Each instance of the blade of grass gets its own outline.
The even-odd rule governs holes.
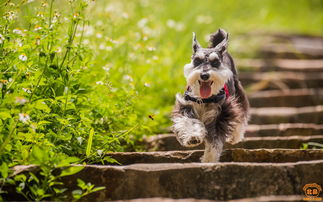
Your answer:
[[[94,129],[92,128],[91,127],[88,140],[86,150],[86,155],[87,157],[90,156],[92,144],[94,132]]]

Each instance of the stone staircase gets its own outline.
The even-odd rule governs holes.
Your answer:
[[[245,140],[235,145],[226,144],[219,163],[199,163],[203,152],[203,145],[195,148],[183,148],[177,141],[173,134],[162,134],[151,137],[146,140],[147,152],[106,153],[123,165],[88,165],[79,173],[64,179],[66,186],[73,188],[75,179],[80,178],[97,186],[106,186],[106,190],[91,194],[85,199],[92,200],[166,201],[198,201],[221,200],[246,201],[301,201],[304,196],[303,186],[310,183],[316,183],[323,186],[323,149],[319,149],[323,143],[323,38],[292,35],[272,35],[267,37],[271,39],[260,49],[261,59],[250,59],[238,60],[238,65],[248,67],[250,71],[240,73],[240,78],[243,84],[250,92],[249,97],[252,108],[250,124],[247,130]]]

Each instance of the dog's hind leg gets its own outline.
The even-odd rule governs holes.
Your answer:
[[[222,151],[223,145],[225,142],[226,138],[231,137],[232,133],[234,132],[236,128],[239,123],[239,119],[240,113],[239,107],[235,99],[230,98],[224,102],[220,109],[220,112],[214,121],[211,122],[206,125],[207,133],[205,144],[205,150],[204,155],[202,158],[202,162],[218,162]]]

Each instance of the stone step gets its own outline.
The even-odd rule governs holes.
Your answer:
[[[90,182],[96,186],[105,186],[106,189],[89,195],[82,200],[92,200],[96,201],[109,200],[123,200],[141,198],[152,198],[156,197],[167,198],[189,198],[219,200],[226,200],[257,197],[269,195],[303,195],[303,188],[305,184],[312,183],[323,184],[322,172],[323,168],[323,160],[317,160],[313,161],[307,161],[287,163],[199,163],[134,164],[126,166],[108,166],[88,165],[84,166],[84,169],[75,175],[63,177],[62,180],[65,186],[70,190],[79,189],[75,183],[78,178],[86,182]],[[11,195],[8,200],[13,199],[14,195]],[[20,173],[25,171],[20,168]]]
[[[270,43],[272,44],[267,44],[260,49],[260,55],[264,58],[269,58],[274,59],[278,58],[297,59],[323,59],[323,45],[314,47],[307,44],[297,44],[277,43]]]
[[[277,107],[251,108],[251,115],[250,124],[268,124],[291,123],[315,123],[319,124],[323,123],[323,105],[319,105],[315,106],[310,106],[297,108],[289,107]]]
[[[298,89],[276,90],[272,90],[255,92],[248,95],[249,100],[251,107],[299,107],[315,105],[323,105],[323,89],[322,88],[318,89]]]
[[[313,142],[323,144],[323,135],[317,135],[315,136],[291,136],[281,137],[277,136],[265,137],[247,137],[241,142],[233,145],[226,143],[224,147],[227,149],[234,148],[257,149],[266,148],[270,149],[277,148],[300,149],[304,143]],[[189,148],[181,146],[177,140],[174,134],[165,134],[153,136],[147,139],[147,143],[146,143],[148,151],[165,151],[182,150],[203,149],[204,145],[202,144],[196,147]]]
[[[322,72],[323,70],[323,59],[308,60],[292,59],[242,59],[240,58],[235,60],[237,64],[237,67],[247,69],[254,71],[285,71],[306,72]]]
[[[323,72],[283,72],[285,73],[279,72],[239,72],[239,78],[243,86],[253,91],[257,90],[276,89],[287,90],[285,89],[306,88],[322,88],[323,79]]]
[[[247,149],[227,149],[221,154],[220,162],[271,162],[275,163],[290,162],[304,161],[315,160],[323,160],[323,149],[309,149],[305,150],[295,149],[255,149],[251,150]],[[203,150],[188,150],[186,151],[170,151],[148,152],[120,152],[108,153],[105,155],[111,157],[116,160],[122,165],[126,165],[140,163],[180,163],[199,162],[203,154]]]
[[[294,136],[280,137],[276,136],[268,137],[249,137],[245,138],[245,140],[234,145],[226,144],[225,147],[228,148],[242,148],[249,149],[270,148],[281,148],[298,149],[302,147],[302,145],[311,142],[320,143],[318,144],[323,144],[323,135],[319,135],[315,136]]]
[[[259,136],[257,137],[274,136],[305,136],[318,135],[322,135],[323,133],[323,124],[315,124],[307,123],[309,124],[301,123],[283,123],[281,124],[257,125],[248,125],[248,127],[245,136],[248,137],[254,137]]]
[[[265,196],[250,198],[246,198],[231,200],[227,200],[230,202],[278,202],[282,201],[299,202],[303,201],[304,195],[284,195],[276,196],[270,195],[272,196]],[[215,200],[200,199],[188,198],[182,199],[162,198],[154,197],[156,198],[144,198],[125,200],[116,200],[112,202],[214,202]]]

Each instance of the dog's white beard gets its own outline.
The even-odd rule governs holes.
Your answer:
[[[212,95],[218,94],[219,92],[223,87],[226,82],[231,78],[233,74],[231,70],[229,68],[222,66],[220,66],[217,70],[213,70],[209,71],[210,75],[210,80],[213,81],[213,85],[212,83],[211,88]],[[192,96],[201,97],[200,92],[200,85],[198,81],[199,81],[202,70],[200,69],[194,69],[194,65],[191,63],[184,65],[184,75],[187,81],[187,85],[191,88],[192,92],[191,93]]]

